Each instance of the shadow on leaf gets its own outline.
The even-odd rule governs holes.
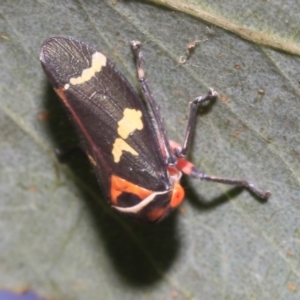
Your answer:
[[[106,244],[107,254],[115,268],[121,276],[123,280],[134,286],[148,285],[152,284],[159,280],[170,267],[175,259],[180,247],[180,243],[176,230],[176,219],[177,213],[174,213],[161,223],[153,225],[145,224],[141,224],[121,215],[109,207],[103,197],[95,175],[89,162],[85,155],[78,155],[72,154],[68,159],[64,160],[66,165],[71,169],[74,179],[80,188],[80,199],[86,204],[94,223],[96,230],[99,234],[99,243]],[[45,106],[49,114],[47,125],[47,129],[53,141],[53,152],[56,148],[61,149],[69,149],[79,142],[78,138],[75,130],[58,98],[50,85],[47,84]]]

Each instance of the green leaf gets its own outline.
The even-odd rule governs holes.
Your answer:
[[[16,290],[29,288],[44,296],[62,299],[300,299],[299,262],[300,215],[299,194],[300,146],[299,57],[291,55],[299,48],[300,8],[291,2],[250,1],[243,3],[230,1],[198,2],[159,2],[169,7],[134,1],[33,1],[3,0],[0,9],[0,70],[1,74],[0,91],[0,274],[1,288]],[[77,142],[77,137],[59,100],[48,83],[39,63],[39,49],[44,40],[55,35],[71,36],[89,43],[111,58],[137,89],[139,89],[129,41],[142,40],[148,81],[164,117],[170,138],[182,143],[188,112],[188,103],[197,96],[204,95],[210,86],[219,92],[220,97],[213,105],[199,110],[199,117],[190,159],[209,174],[248,179],[264,190],[269,189],[273,196],[266,202],[260,201],[247,192],[231,187],[184,178],[183,183],[186,190],[186,200],[180,209],[158,225],[139,224],[124,218],[108,207],[89,164],[85,158],[74,156],[65,164],[59,163],[53,153],[54,148],[66,148]],[[248,36],[250,31],[264,37],[265,42],[253,43],[245,40],[258,41]],[[279,46],[274,46],[269,40],[275,40]],[[187,52],[188,45],[196,47]]]

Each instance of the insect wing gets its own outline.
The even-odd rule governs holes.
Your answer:
[[[126,79],[104,55],[82,42],[70,38],[54,37],[45,41],[42,46],[40,58],[42,66],[50,81],[66,107],[81,136],[88,156],[94,167],[100,182],[107,196],[110,197],[111,176],[114,175],[149,190],[164,191],[170,188],[170,184],[164,160],[159,150],[158,142],[153,129],[151,121],[143,103]]]

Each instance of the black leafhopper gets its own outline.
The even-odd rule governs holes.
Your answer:
[[[251,183],[245,180],[226,179],[207,175],[185,159],[189,148],[194,131],[198,104],[209,101],[218,95],[214,90],[210,89],[207,95],[198,97],[190,102],[190,110],[185,137],[182,145],[168,140],[160,113],[146,81],[142,64],[143,60],[140,42],[136,41],[130,42],[135,58],[138,77],[145,100],[140,98],[126,79],[105,55],[83,42],[67,37],[52,37],[44,42],[41,49],[40,60],[43,68],[47,76],[63,103],[81,136],[84,149],[93,167],[108,202],[115,209],[141,221],[156,222],[162,219],[180,204],[184,198],[184,191],[180,184],[180,180],[182,173],[201,180],[209,181],[244,187],[260,198],[269,198],[270,192],[261,192]]]

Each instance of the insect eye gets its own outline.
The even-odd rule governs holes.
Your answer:
[[[184,189],[182,187],[179,183],[176,183],[173,188],[173,192],[171,200],[170,205],[171,208],[175,208],[179,206],[183,200],[185,195]]]

